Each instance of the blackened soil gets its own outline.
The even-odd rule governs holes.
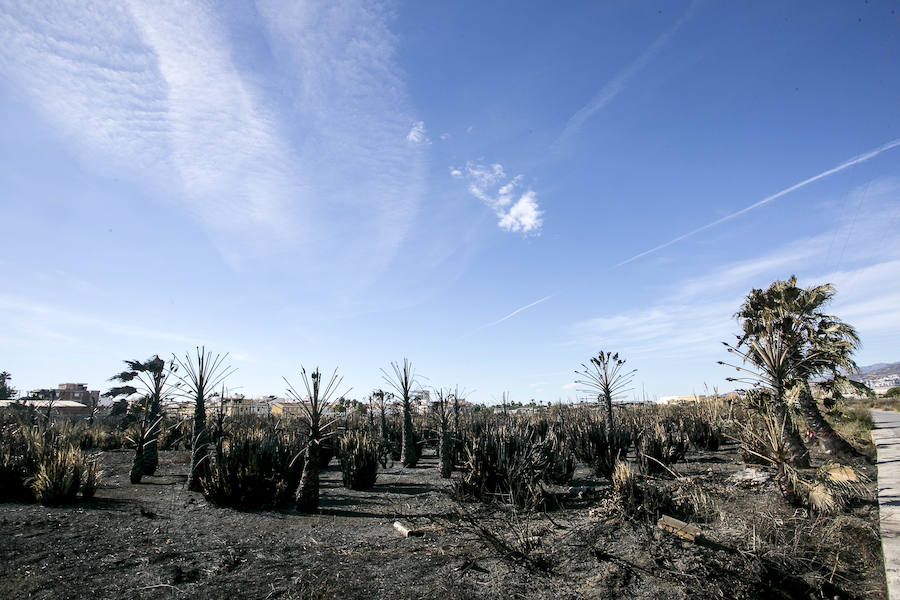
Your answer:
[[[623,513],[612,499],[609,485],[580,468],[571,489],[558,488],[561,506],[547,515],[526,516],[456,502],[449,496],[450,483],[440,479],[435,458],[428,453],[414,470],[395,465],[381,472],[374,490],[361,492],[344,489],[335,464],[323,472],[320,515],[301,515],[292,510],[248,512],[216,508],[185,488],[187,452],[161,452],[159,473],[136,486],[127,482],[131,455],[128,451],[103,452],[104,485],[94,499],[71,506],[50,508],[34,504],[0,504],[0,598],[257,598],[261,599],[354,598],[745,598],[886,597],[877,529],[877,505],[865,500],[825,522],[786,506],[769,483],[737,487],[729,477],[747,466],[737,462],[733,447],[714,453],[697,453],[675,468],[691,492],[707,497],[709,508],[694,515],[707,540],[701,544],[685,541],[657,529],[653,519]],[[423,532],[421,537],[402,538],[391,526],[396,519]],[[484,531],[502,541],[498,547]]]

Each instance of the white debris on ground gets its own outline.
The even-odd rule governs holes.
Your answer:
[[[770,473],[762,469],[752,467],[748,467],[730,476],[729,481],[740,487],[755,487],[760,486],[768,482],[771,477]]]

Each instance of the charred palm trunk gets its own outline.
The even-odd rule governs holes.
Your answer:
[[[458,462],[460,451],[461,441],[459,399],[454,396],[453,411],[453,432],[451,442],[451,463],[454,467]]]
[[[314,513],[318,512],[319,498],[320,446],[317,434],[313,435],[311,431],[310,439],[307,444],[306,458],[295,498],[297,510],[304,513]]]
[[[784,399],[783,390],[779,389],[774,403],[776,423],[787,461],[795,468],[810,468],[810,463],[809,453],[794,425]]]
[[[191,438],[192,443],[191,450],[191,463],[187,486],[191,491],[201,491],[203,475],[209,470],[208,447],[208,435],[206,422],[205,403],[203,397],[198,397],[195,402],[195,407]]]
[[[826,453],[839,456],[856,456],[860,454],[834,430],[822,414],[813,395],[808,381],[805,381],[800,391],[799,401],[810,435],[819,441]]]
[[[405,467],[414,467],[418,460],[415,435],[413,430],[409,398],[404,398],[403,405],[402,442],[401,459],[401,464]]]
[[[606,431],[607,443],[609,443],[610,439],[614,437],[614,425],[612,403],[612,399],[611,395],[607,393],[608,394],[604,394],[605,406],[606,410],[605,413]]]
[[[153,475],[157,469],[158,465],[158,449],[159,421],[161,410],[159,398],[151,398],[148,408],[148,421],[149,425],[146,436],[146,442],[143,449],[143,475]]]
[[[801,504],[799,497],[797,493],[793,479],[788,473],[783,462],[779,462],[777,466],[775,481],[776,487],[784,499],[790,504],[795,506]]]
[[[146,452],[146,443],[148,439],[149,413],[149,409],[144,413],[140,422],[135,441],[135,453],[130,473],[130,482],[133,484],[139,484],[145,472]]]
[[[130,481],[132,484],[136,484],[140,483],[144,472],[144,455],[143,440],[139,439],[137,442],[135,455],[130,472]]]
[[[388,459],[391,455],[391,441],[388,435],[386,412],[385,408],[382,404],[379,408],[379,437],[381,441],[380,456],[380,461],[382,468],[387,468]]]
[[[440,428],[440,440],[439,444],[440,452],[440,473],[442,478],[450,478],[453,470],[453,441],[446,420],[442,420]]]

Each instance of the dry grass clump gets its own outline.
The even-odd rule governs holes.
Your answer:
[[[24,501],[34,501],[33,493],[28,483],[29,479],[37,472],[41,461],[41,456],[38,438],[33,430],[23,424],[7,423],[0,428],[0,500],[7,501],[19,500]]]
[[[190,448],[190,439],[192,436],[191,421],[186,419],[176,421],[164,418],[160,424],[160,431],[157,443],[161,451],[176,450],[180,445],[186,448]]]
[[[106,451],[120,449],[125,445],[126,439],[124,433],[120,429],[99,425],[95,425],[86,429],[82,437],[81,449],[97,449],[102,451]]]
[[[664,515],[687,518],[697,521],[711,521],[720,513],[716,501],[699,486],[686,479],[664,480],[643,476],[637,473],[624,461],[619,461],[615,466],[612,478],[613,490],[619,508],[628,516],[652,522]]]
[[[58,428],[54,425],[19,423],[5,423],[0,429],[0,500],[37,501],[46,505],[57,505],[74,502],[79,492],[85,497],[91,497],[100,485],[101,473],[95,459],[81,451],[69,438],[70,428],[66,427]]]
[[[31,487],[38,502],[45,505],[67,504],[73,502],[81,486],[82,474],[85,465],[80,451],[72,446],[64,446],[56,451],[47,454],[39,463],[37,471],[31,479]]]
[[[859,396],[860,397],[845,398],[843,402],[846,406],[854,408],[883,410],[888,411],[900,411],[900,398],[893,397]]]
[[[741,553],[754,556],[784,572],[801,574],[811,587],[825,591],[837,586],[846,590],[856,589],[859,598],[872,595],[871,590],[858,590],[859,574],[872,564],[882,562],[879,531],[864,519],[848,514],[829,516],[799,510],[789,515],[779,511],[767,512],[725,512],[717,532],[718,537]],[[846,597],[833,592],[822,597]]]
[[[102,481],[102,472],[99,467],[98,456],[92,456],[84,463],[84,467],[81,478],[82,482],[81,489],[82,496],[85,498],[93,498]]]
[[[845,406],[830,421],[835,431],[845,440],[864,455],[870,458],[875,458],[875,448],[871,436],[871,432],[874,427],[871,415],[868,409],[854,406]]]

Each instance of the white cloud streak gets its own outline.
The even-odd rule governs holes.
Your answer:
[[[614,267],[620,267],[630,263],[689,238],[697,234],[727,222],[822,179],[874,158],[882,153],[900,145],[900,139],[895,139],[876,149],[857,156],[832,168],[806,179],[739,210],[679,236],[671,240],[639,253],[614,265]]]
[[[597,92],[593,98],[570,118],[563,130],[550,147],[558,150],[564,142],[577,132],[584,124],[591,117],[606,106],[625,89],[630,80],[648,64],[672,38],[690,17],[696,5],[696,0],[689,7],[681,17],[667,30],[657,37],[651,45],[647,47],[641,55],[619,72]]]
[[[497,320],[481,326],[470,332],[470,335],[495,326],[508,320],[522,312],[527,310],[549,300],[555,296],[553,295],[548,295],[526,305],[520,307],[501,318]]]

